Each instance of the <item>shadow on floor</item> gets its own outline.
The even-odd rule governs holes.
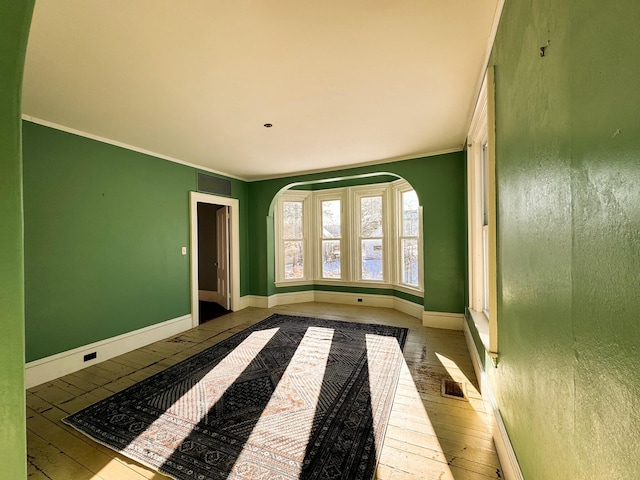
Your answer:
[[[231,311],[227,310],[219,304],[214,302],[199,301],[199,325],[213,319],[217,318],[230,312]]]

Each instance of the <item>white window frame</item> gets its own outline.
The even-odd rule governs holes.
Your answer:
[[[312,211],[311,206],[312,192],[308,191],[289,190],[280,195],[277,202],[277,216],[274,228],[275,239],[276,285],[280,286],[300,284],[306,284],[314,279],[314,252],[313,243],[311,240],[311,233]],[[304,273],[303,277],[294,279],[285,279],[284,252],[284,242],[283,233],[284,229],[283,206],[284,202],[302,202],[303,206],[302,212],[303,216],[303,269]]]
[[[351,270],[353,280],[359,283],[366,284],[389,284],[394,282],[390,275],[391,267],[391,260],[389,239],[391,230],[390,225],[390,221],[391,217],[389,209],[389,191],[388,184],[383,184],[379,185],[371,185],[359,187],[354,187],[350,188],[351,198],[352,223],[350,225],[353,233],[353,237],[350,250],[354,256]],[[362,275],[362,255],[361,242],[363,239],[361,229],[362,225],[361,218],[361,198],[378,197],[382,197],[382,260],[383,276],[382,280],[364,279]]]
[[[493,69],[489,67],[484,79],[469,131],[467,144],[468,150],[468,193],[469,271],[469,310],[487,352],[496,360],[498,353],[498,337],[496,259],[496,189],[495,166],[495,141],[494,78]],[[486,171],[483,176],[483,157],[486,162]]]
[[[417,291],[423,291],[424,286],[423,269],[423,249],[422,206],[418,205],[418,236],[403,236],[403,214],[402,195],[407,192],[415,190],[409,183],[403,180],[398,180],[392,183],[394,203],[395,205],[394,228],[394,234],[391,239],[393,243],[392,249],[396,252],[394,275],[394,285],[401,288],[408,293],[414,293]],[[403,238],[417,238],[418,244],[418,286],[414,285],[403,283],[402,270],[402,254],[401,247]]]
[[[287,190],[282,193],[277,200],[274,213],[275,283],[277,287],[306,284],[354,286],[376,288],[389,288],[418,296],[423,295],[424,263],[422,221],[422,206],[419,206],[419,287],[401,283],[401,273],[400,256],[396,253],[398,242],[397,236],[402,220],[400,213],[402,206],[398,205],[401,193],[413,189],[409,183],[404,180],[398,180],[391,183],[346,187],[316,191]],[[383,280],[361,280],[360,215],[360,199],[368,196],[383,196]],[[281,233],[283,229],[283,205],[284,201],[303,201],[304,277],[296,279],[284,279],[284,240]],[[322,221],[321,201],[341,200],[341,279],[323,278],[321,261]]]
[[[315,280],[324,282],[337,283],[342,283],[349,278],[349,265],[350,253],[348,233],[349,232],[347,210],[348,212],[348,202],[347,189],[343,188],[337,188],[313,193],[315,209],[315,222],[314,237],[317,255],[315,259],[316,275]],[[340,237],[340,259],[341,277],[337,278],[323,277],[322,254],[322,240],[332,240],[323,236],[323,228],[322,221],[323,217],[322,206],[322,202],[339,200],[341,203],[341,215],[340,224],[341,228]]]

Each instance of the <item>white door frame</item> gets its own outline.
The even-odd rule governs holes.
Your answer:
[[[221,206],[216,212],[216,280],[218,303],[228,310],[230,309],[231,297],[229,283],[230,279],[229,270],[229,213],[230,207],[226,206]]]
[[[229,269],[231,298],[230,311],[238,310],[240,305],[240,292],[239,227],[239,201],[236,199],[190,191],[190,217],[191,221],[190,228],[191,258],[191,304],[192,326],[196,327],[199,323],[198,266],[198,228],[197,203],[203,203],[229,206],[230,225],[231,229],[229,237],[230,261]]]

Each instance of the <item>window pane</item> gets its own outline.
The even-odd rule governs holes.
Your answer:
[[[412,238],[410,239],[402,239],[401,256],[402,254],[402,283],[415,286],[418,286],[418,243],[417,239]]]
[[[322,238],[341,238],[341,200],[332,200],[330,201],[322,201],[321,205],[322,211]]]
[[[418,208],[418,198],[416,192],[412,190],[402,193],[402,206],[403,228],[402,236],[417,236],[419,231]]]
[[[482,270],[483,268],[482,277],[482,289],[483,305],[483,309],[488,317],[489,307],[489,256],[488,233],[488,226],[482,226]]]
[[[340,244],[340,240],[327,240],[322,242],[322,277],[327,278],[341,278]]]
[[[361,198],[361,236],[365,238],[378,237],[382,237],[382,223],[383,219],[382,210],[382,196],[376,196],[374,197],[365,197]]]
[[[383,256],[382,239],[375,239],[373,240],[362,240],[361,245],[362,251],[361,255],[362,261],[362,280],[383,280],[383,264],[382,260]]]
[[[285,202],[283,204],[283,239],[299,239],[303,238],[303,202],[299,201],[295,202]]]
[[[296,279],[304,277],[303,262],[303,241],[284,241],[284,271],[285,279]]]
[[[488,144],[484,142],[482,146],[481,157],[482,179],[482,207],[483,225],[488,225],[488,197],[489,199],[488,190]]]

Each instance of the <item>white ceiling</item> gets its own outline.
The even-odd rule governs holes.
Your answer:
[[[27,52],[23,94],[23,115],[247,180],[414,157],[462,149],[486,58],[498,0],[37,0]]]

